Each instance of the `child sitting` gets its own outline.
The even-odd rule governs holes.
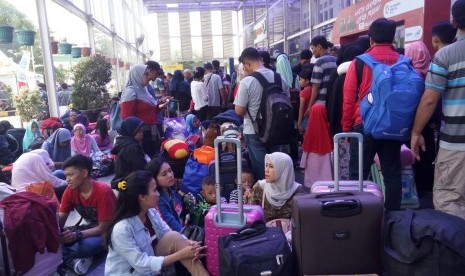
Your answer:
[[[210,209],[212,205],[216,205],[216,199],[215,178],[208,175],[203,178],[202,184],[202,189],[200,193],[196,197],[189,193],[184,195],[183,198],[185,204],[185,208],[188,213],[186,217],[186,224],[194,224],[203,227],[204,225],[204,218]],[[226,199],[223,197],[221,197],[221,203],[227,203]]]
[[[252,193],[252,188],[255,183],[255,180],[253,174],[251,170],[247,168],[243,168],[242,171],[242,186],[243,198],[243,202],[246,203],[250,197]],[[230,198],[230,203],[238,203],[238,189],[231,191]],[[236,185],[237,183],[237,178],[236,180]]]

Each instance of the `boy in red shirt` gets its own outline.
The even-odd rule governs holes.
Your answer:
[[[313,66],[302,70],[299,76],[299,85],[303,88],[299,95],[300,101],[299,110],[299,114],[297,124],[300,134],[303,134],[307,128],[309,112],[309,105],[312,93],[311,79],[313,70]]]
[[[116,198],[112,190],[107,184],[95,181],[90,176],[92,169],[92,159],[81,155],[76,155],[69,158],[65,161],[63,166],[68,186],[63,195],[59,211],[59,216],[60,228],[63,229],[61,234],[61,242],[63,245],[63,255],[64,263],[74,269],[77,274],[85,274],[89,268],[92,262],[92,257],[104,251],[104,241],[102,235],[106,232],[108,224],[114,214],[116,203]],[[64,229],[65,224],[69,214],[74,208],[87,224],[74,227],[74,229]]]

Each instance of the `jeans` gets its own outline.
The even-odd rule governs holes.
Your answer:
[[[104,251],[105,250],[103,237],[99,236],[93,237],[88,237],[81,240],[72,244],[63,246],[63,259],[66,263],[66,261],[72,258],[89,258],[94,256]]]
[[[378,140],[369,135],[363,135],[363,179],[367,180],[375,154],[378,154],[384,179],[385,189],[385,201],[384,206],[386,210],[390,211],[395,210],[399,210],[401,205],[402,191],[401,169],[400,154],[400,149],[403,142],[391,140]],[[358,179],[358,141],[355,139],[351,139],[350,146],[350,164],[349,162],[350,179],[354,180]],[[363,134],[363,125],[355,126],[353,131]]]
[[[247,134],[245,135],[248,148],[248,153],[251,164],[252,170],[256,180],[260,180],[264,179],[265,161],[265,154],[274,152],[281,151],[281,146],[267,146],[258,138],[256,134]]]

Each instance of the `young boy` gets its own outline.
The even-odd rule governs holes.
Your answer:
[[[299,114],[297,124],[300,134],[304,133],[307,127],[308,119],[308,113],[309,115],[308,108],[312,92],[311,82],[310,82],[313,70],[312,71],[313,68],[305,69],[300,73],[299,78],[299,82],[302,89],[299,96],[300,97]]]
[[[247,203],[252,193],[252,188],[255,183],[254,177],[252,171],[248,168],[243,168],[242,171],[242,185],[243,199],[243,203]],[[230,203],[238,203],[238,189],[231,191],[230,198]],[[237,178],[236,180],[236,185],[237,183]]]
[[[189,193],[184,195],[183,198],[186,208],[185,208],[188,213],[186,217],[186,224],[194,224],[203,227],[204,225],[204,218],[210,209],[212,205],[216,205],[216,199],[215,178],[208,175],[203,178],[202,184],[202,189],[200,193],[196,197]],[[223,197],[221,197],[221,203],[227,203],[226,199]]]

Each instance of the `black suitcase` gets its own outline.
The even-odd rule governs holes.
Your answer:
[[[267,227],[263,221],[257,221],[252,224],[246,226],[234,233],[228,236],[220,237],[218,241],[218,248],[220,268],[220,276],[235,276],[244,275],[251,276],[274,275],[293,275],[293,263],[291,250],[283,231],[277,227]]]
[[[359,182],[359,191],[339,191],[339,175],[335,169],[335,192],[317,193],[298,195],[294,197],[292,208],[292,247],[300,275],[359,274],[379,273],[381,269],[381,243],[383,219],[383,199],[370,192],[363,192],[363,182]],[[360,134],[352,133],[336,134],[334,140],[336,144],[341,135],[353,138],[363,139]],[[338,162],[335,157],[335,165],[337,169]],[[358,150],[364,150],[360,146]]]

